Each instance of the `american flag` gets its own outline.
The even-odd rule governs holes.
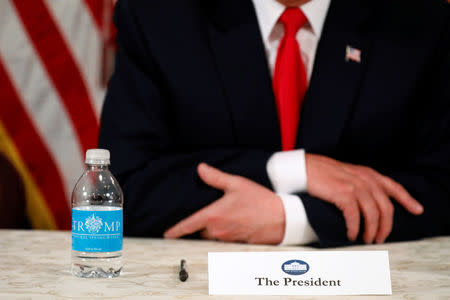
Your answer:
[[[347,46],[346,49],[346,61],[353,61],[359,63],[361,62],[361,51],[358,49],[354,48],[350,46]]]
[[[14,167],[22,180],[25,192],[27,215],[33,228],[50,229],[70,229],[70,202],[71,192],[78,178],[83,171],[84,154],[87,149],[96,147],[100,113],[105,91],[106,74],[111,70],[111,54],[114,50],[114,31],[112,23],[113,0],[1,0],[0,6],[0,152]]]

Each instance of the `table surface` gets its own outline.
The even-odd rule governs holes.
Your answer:
[[[71,238],[70,232],[0,230],[0,299],[146,299],[150,296],[155,299],[262,299],[329,299],[330,296],[208,296],[207,253],[213,251],[288,251],[317,250],[309,247],[290,247],[235,244],[207,241],[150,239],[136,238],[124,238],[124,273],[117,279],[83,279],[72,276],[70,272]],[[438,237],[420,241],[348,247],[344,250],[389,250],[393,295],[389,296],[336,296],[332,299],[450,299],[450,237]],[[188,263],[189,279],[185,282],[180,282],[178,278],[180,258],[185,258]]]

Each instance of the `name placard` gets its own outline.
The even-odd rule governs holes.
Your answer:
[[[303,251],[300,252],[208,252],[209,295],[363,295],[392,295],[389,265],[388,251]]]

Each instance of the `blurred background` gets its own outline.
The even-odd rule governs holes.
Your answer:
[[[115,0],[0,0],[0,228],[70,229],[70,199],[72,190],[78,178],[83,172],[85,150],[96,147],[100,114],[107,82],[113,68],[115,30],[111,20]]]

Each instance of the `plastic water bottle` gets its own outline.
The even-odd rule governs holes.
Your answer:
[[[109,170],[110,160],[110,154],[108,150],[98,149],[91,149],[86,152],[86,170],[79,179],[72,193],[72,273],[76,276],[86,278],[110,278],[119,276],[122,270],[123,217],[123,193],[118,183]]]

